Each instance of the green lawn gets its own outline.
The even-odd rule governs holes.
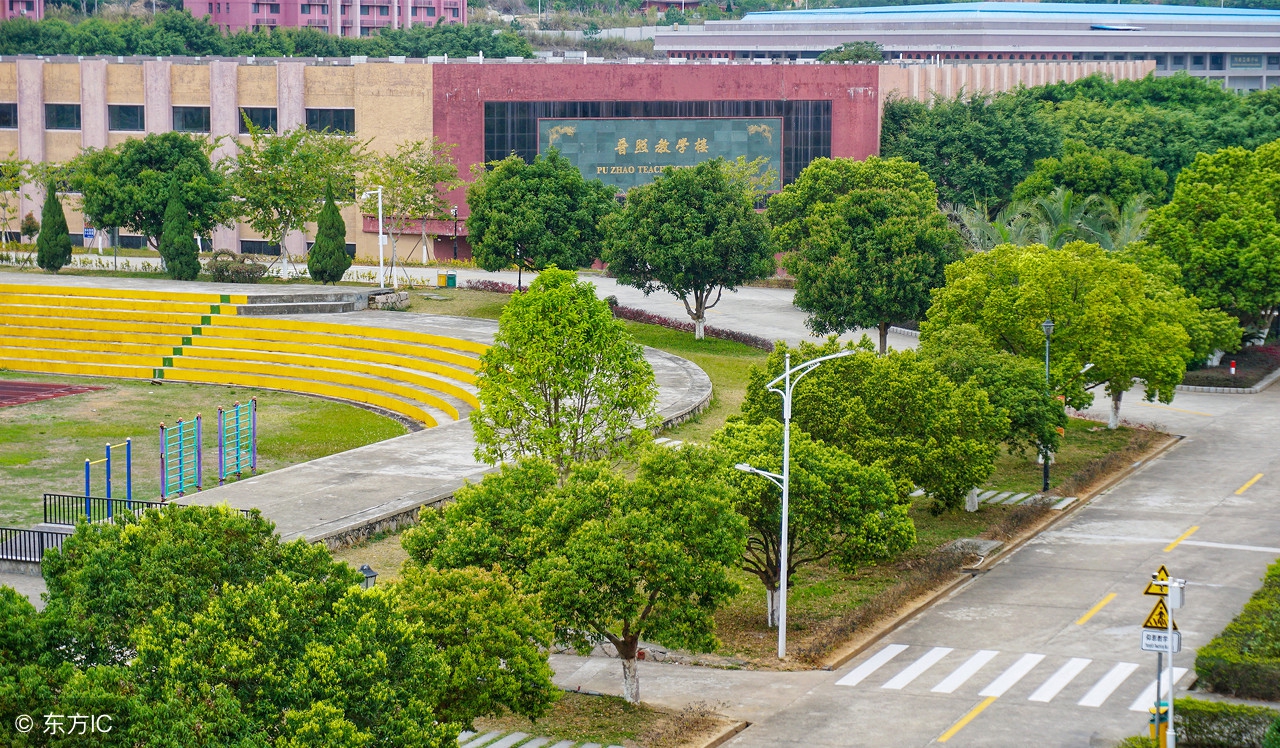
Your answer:
[[[1056,488],[1068,477],[1092,461],[1125,447],[1137,434],[1136,430],[1126,427],[1109,430],[1104,423],[1071,417],[1068,422],[1062,446],[1050,467],[1050,488]],[[1021,455],[1011,454],[1004,450],[997,460],[995,472],[983,486],[987,489],[1021,492],[1040,492],[1043,484],[1042,466],[1031,452]]]
[[[643,704],[633,705],[617,697],[587,695],[567,691],[546,716],[535,722],[510,714],[500,717],[485,717],[475,721],[477,731],[520,731],[536,736],[546,736],[558,740],[599,743],[605,745],[642,746],[646,748],[674,748],[695,743],[692,739],[709,732],[721,724],[718,720],[709,719],[710,709],[688,709],[681,713],[670,713]],[[643,695],[644,683],[642,678],[641,689]]]
[[[269,471],[407,433],[405,427],[394,420],[357,407],[326,400],[266,390],[176,383],[157,385],[139,381],[0,372],[0,379],[53,382],[104,387],[98,391],[0,409],[0,525],[26,527],[40,521],[42,493],[82,493],[84,459],[101,459],[106,443],[118,444],[132,437],[134,498],[153,500],[159,497],[159,424],[191,419],[203,413],[204,474],[206,487],[216,486],[216,409],[257,397],[259,410],[259,471]],[[116,464],[113,495],[124,496],[123,449],[112,451]],[[91,487],[95,496],[104,494],[104,466],[95,464]]]

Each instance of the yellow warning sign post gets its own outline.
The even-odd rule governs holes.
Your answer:
[[[1167,595],[1167,586],[1158,584],[1155,582],[1166,582],[1171,578],[1165,565],[1161,565],[1156,574],[1152,576],[1152,581],[1148,582],[1143,594],[1163,597]]]
[[[1170,615],[1164,599],[1159,599],[1141,626],[1146,629],[1170,630],[1175,631],[1178,630],[1176,622],[1170,622]]]

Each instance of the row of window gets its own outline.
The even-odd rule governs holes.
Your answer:
[[[1262,70],[1264,66],[1268,70],[1280,70],[1280,55],[1242,54],[1225,55],[1221,54],[1175,54],[1173,55],[1155,55],[1156,68],[1162,70],[1167,69],[1200,71],[1205,70],[1222,71],[1227,69],[1227,62],[1231,70]]]
[[[306,109],[307,128],[352,135],[355,131],[355,109]],[[108,105],[108,130],[124,132],[141,132],[146,130],[145,106],[141,105]],[[172,111],[172,129],[179,132],[210,133],[210,108],[198,106],[173,106]],[[45,128],[53,130],[81,130],[81,104],[45,104]],[[276,130],[278,126],[277,108],[272,107],[241,107],[240,134],[248,134],[250,122],[257,129]],[[0,129],[14,129],[18,128],[17,103],[0,103]]]
[[[253,14],[281,14],[281,3],[252,3],[251,8]],[[300,14],[305,15],[315,14],[328,15],[330,11],[327,4],[313,4],[300,4]],[[385,5],[372,6],[368,5],[361,5],[360,15],[364,16],[373,14],[372,8],[376,8],[376,16],[390,16],[391,6]],[[411,16],[425,15],[427,17],[437,17],[437,7],[429,7],[411,7],[410,12]],[[220,14],[223,10],[223,2],[208,3],[208,12]],[[459,18],[459,8],[454,7],[445,9],[452,18]],[[340,8],[342,15],[348,15],[348,7],[344,6]],[[227,3],[226,11],[231,12],[231,3]]]
[[[240,240],[240,250],[242,254],[246,254],[270,256],[280,256],[280,245],[261,240],[247,240]],[[345,251],[349,257],[354,258],[356,253],[356,243],[345,243]],[[308,241],[306,247],[308,253],[315,242]]]

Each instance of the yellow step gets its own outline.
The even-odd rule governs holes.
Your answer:
[[[54,317],[33,317],[25,315],[8,314],[0,312],[0,328],[8,326],[37,327],[77,332],[106,331],[145,334],[192,335],[192,329],[197,325],[134,321],[130,322],[108,320],[96,320]]]
[[[224,329],[212,331],[206,328],[203,332],[210,333],[191,337],[190,342],[192,350],[189,355],[198,355],[203,349],[256,351],[260,354],[298,354],[306,356],[315,355],[393,365],[430,373],[468,384],[474,384],[476,377],[472,370],[464,370],[422,358],[417,355],[422,349],[414,347],[411,354],[390,353],[360,348],[347,348],[342,340],[334,336],[318,339],[293,333],[283,333],[275,338],[284,336],[304,342],[288,342],[278,339],[263,340],[244,338],[226,337],[235,333]],[[386,344],[398,347],[402,344]]]
[[[9,359],[24,359],[54,361],[64,361],[70,363],[91,363],[113,365],[159,367],[163,365],[163,357],[153,356],[51,349],[47,348],[25,348],[9,346],[7,341],[0,345],[0,356]]]
[[[94,321],[109,320],[148,323],[199,325],[211,323],[220,316],[206,313],[202,314],[131,311],[83,308],[49,307],[0,303],[0,315],[11,315],[24,316],[30,319],[78,319]]]
[[[198,314],[202,315],[213,314],[236,315],[236,306],[229,304],[223,304],[199,302],[157,301],[111,298],[94,298],[78,296],[45,295],[4,293],[0,286],[0,304],[11,305],[26,305],[38,307],[60,307],[93,310],[101,309]]]
[[[450,395],[478,408],[480,404],[473,393],[452,383],[420,373],[418,364],[429,363],[380,354],[376,358],[396,360],[394,364],[386,366],[376,365],[389,362],[376,360],[371,352],[360,352],[323,346],[280,344],[303,349],[301,353],[286,353],[263,350],[246,350],[240,346],[224,348],[207,347],[211,341],[205,340],[200,344],[182,347],[181,361],[200,361],[214,359],[271,363],[300,368],[317,367],[352,371],[404,382]],[[360,355],[363,360],[352,360],[350,355]]]
[[[21,372],[138,379],[151,379],[154,374],[153,369],[146,367],[75,363],[0,357],[0,370],[7,370]]]
[[[263,375],[350,386],[395,395],[411,401],[428,404],[449,414],[455,421],[461,417],[455,406],[423,390],[359,374],[350,374],[342,371],[308,367],[284,367],[278,364],[247,361],[191,358],[183,356],[172,358],[172,369],[166,369],[165,378],[174,369]]]
[[[181,350],[180,346],[169,345],[95,340],[91,341],[75,339],[39,337],[23,337],[12,335],[6,328],[4,337],[0,337],[0,346],[16,348],[34,348],[73,352],[103,352],[126,353],[136,355],[173,356],[175,348]]]
[[[214,372],[204,372],[197,370],[169,369],[164,372],[164,381],[176,381],[252,387],[315,395],[373,405],[420,422],[428,426],[434,426],[438,423],[429,413],[397,399],[376,393],[338,385],[282,377]]]
[[[190,327],[182,327],[183,334],[157,334],[141,333],[112,330],[73,330],[74,334],[64,328],[42,327],[22,325],[2,325],[0,330],[4,336],[61,341],[75,340],[90,343],[94,342],[163,345],[181,345],[183,336],[190,336]]]
[[[226,326],[253,328],[268,327],[274,330],[344,335],[348,336],[353,335],[432,346],[471,353],[478,355],[488,350],[489,345],[462,339],[417,332],[378,327],[365,327],[357,325],[293,320],[272,320],[268,324],[263,317],[238,317],[222,321]],[[465,356],[460,365],[468,365],[468,361],[478,363],[477,359]]]
[[[317,332],[302,332],[243,327],[222,324],[203,328],[202,335],[209,339],[232,339],[236,338],[334,346],[371,351],[385,351],[418,358],[431,359],[461,367],[449,370],[443,368],[437,373],[470,383],[474,381],[474,371],[479,365],[478,359],[421,345],[415,345],[374,337],[363,337],[359,335],[365,328],[347,328],[347,335],[324,334]],[[375,336],[382,330],[371,331]],[[247,318],[238,317],[233,319],[242,320]],[[208,345],[218,345],[209,341]]]
[[[240,305],[248,303],[248,296],[244,294],[221,294],[208,292],[156,291],[133,289],[119,289],[45,285],[41,284],[22,284],[0,283],[0,293],[9,293],[43,295],[55,294],[67,296],[105,298],[135,299],[157,301],[175,301],[195,303]]]

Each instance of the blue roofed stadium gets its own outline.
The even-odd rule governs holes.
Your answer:
[[[654,46],[672,57],[805,60],[848,42],[871,41],[881,45],[888,60],[932,62],[1151,61],[1158,76],[1181,72],[1220,81],[1224,86],[1243,91],[1280,86],[1280,11],[1171,5],[989,2],[939,4],[820,9],[749,13],[740,20],[716,21],[659,31]]]

